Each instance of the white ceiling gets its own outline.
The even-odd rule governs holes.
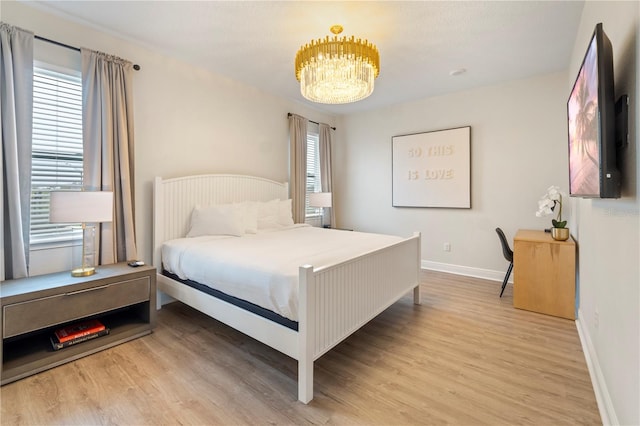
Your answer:
[[[583,7],[583,1],[381,1],[377,2],[281,1],[30,1],[29,4],[133,41],[138,44],[275,94],[311,104],[315,107],[336,114],[345,114],[432,96],[567,69]],[[381,58],[381,71],[373,94],[367,99],[348,105],[313,104],[302,98],[294,73],[294,56],[302,44],[329,35],[329,27],[334,24],[344,25],[343,35],[366,39],[377,45]],[[448,74],[459,67],[468,71],[455,77]]]

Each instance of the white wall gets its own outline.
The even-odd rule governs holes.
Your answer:
[[[501,227],[511,240],[518,229],[539,229],[551,226],[551,218],[536,218],[537,202],[550,185],[558,185],[568,191],[566,116],[566,73],[557,73],[438,97],[344,117],[338,125],[341,143],[336,145],[336,219],[338,226],[360,230],[408,235],[413,231],[422,231],[422,260],[427,267],[502,280],[507,266],[494,228]],[[471,125],[471,209],[399,208],[391,206],[392,136],[451,128]],[[443,251],[444,242],[451,243],[451,252]]]
[[[623,175],[622,198],[615,200],[573,199],[575,234],[579,248],[579,328],[585,348],[585,354],[592,365],[592,376],[604,423],[632,425],[640,425],[640,198],[638,180],[640,165],[638,128],[640,119],[638,109],[640,94],[638,83],[640,53],[639,2],[586,2],[572,56],[568,79],[565,83],[565,93],[571,88],[596,24],[600,21],[613,46],[616,96],[627,93],[630,97],[629,122],[630,145],[623,150]]]
[[[275,96],[151,51],[134,43],[16,2],[2,2],[2,21],[33,31],[38,35],[74,46],[82,46],[120,56],[140,65],[142,70],[135,73],[134,82],[136,222],[139,257],[151,263],[152,247],[152,181],[155,176],[173,177],[185,174],[206,173],[236,173],[256,175],[280,181],[288,181],[288,112],[300,114],[313,120],[335,125],[333,117],[308,108],[297,102]],[[46,253],[37,253],[34,259],[44,259],[45,264],[33,266],[38,273],[66,270],[69,265],[48,261]]]

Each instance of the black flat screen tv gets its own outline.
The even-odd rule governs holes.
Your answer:
[[[570,195],[577,197],[604,198],[620,198],[620,175],[616,161],[616,148],[615,119],[616,121],[612,46],[602,27],[600,22],[595,29],[567,103],[569,155]]]

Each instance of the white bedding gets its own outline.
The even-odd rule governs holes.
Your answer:
[[[162,249],[163,268],[183,279],[189,279],[265,308],[294,321],[298,321],[298,267],[310,264],[317,268],[330,265],[400,241],[400,237],[386,235],[316,228],[306,225],[295,225],[273,230],[263,231],[242,236],[204,236],[171,240],[164,243]]]

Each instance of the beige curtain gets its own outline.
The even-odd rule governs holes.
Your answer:
[[[319,159],[321,182],[321,192],[331,192],[331,203],[332,207],[329,209],[325,209],[324,216],[324,223],[330,223],[332,227],[336,227],[335,212],[335,195],[332,188],[332,156],[331,152],[332,140],[332,130],[330,126],[321,122],[319,125]]]
[[[86,190],[114,191],[114,222],[100,224],[97,243],[98,253],[97,264],[107,264],[137,259],[134,219],[134,140],[132,82],[133,72],[131,63],[113,56],[83,48],[81,51],[82,61],[83,102],[84,172],[84,186]]]
[[[289,181],[291,198],[292,198],[293,219],[295,223],[305,223],[306,181],[306,166],[307,144],[307,129],[308,119],[294,114],[289,114],[289,125],[290,149],[289,154],[290,172]]]
[[[28,263],[30,220],[31,166],[33,95],[33,33],[0,22],[0,129],[2,145],[0,151],[0,182],[2,186],[2,196],[0,200],[0,215],[2,226],[0,230],[2,261],[0,265],[0,280],[22,278],[28,276]]]

